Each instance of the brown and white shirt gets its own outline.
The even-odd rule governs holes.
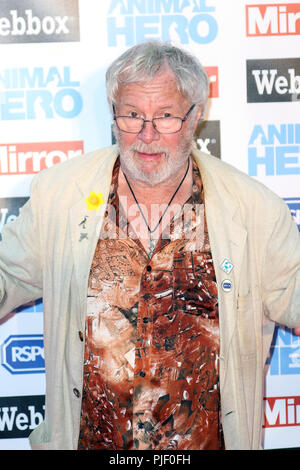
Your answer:
[[[118,158],[114,167],[107,210],[91,267],[88,288],[83,395],[80,432],[78,449],[129,450],[215,450],[224,448],[219,412],[220,407],[219,386],[219,332],[217,287],[206,225],[202,184],[198,168],[193,164],[193,194],[185,203],[180,214],[172,219],[166,235],[160,238],[150,259],[126,218],[120,206],[117,192],[120,163]],[[113,238],[107,235],[113,230],[117,235]]]

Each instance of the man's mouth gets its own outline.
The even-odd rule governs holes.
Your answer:
[[[163,152],[154,153],[150,153],[142,152],[137,151],[137,153],[138,157],[144,161],[150,161],[148,162],[155,161],[156,161],[160,159],[164,154]]]

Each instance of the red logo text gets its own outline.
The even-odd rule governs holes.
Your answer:
[[[246,24],[247,36],[297,35],[300,35],[300,3],[296,3],[294,4],[284,4],[248,5],[246,7]]]
[[[31,174],[37,173],[42,170],[72,158],[83,153],[83,141],[70,141],[68,142],[25,143],[9,144],[0,144],[0,174],[4,175]]]
[[[209,80],[210,87],[209,92],[209,97],[211,98],[215,98],[219,97],[219,82],[218,71],[218,67],[214,66],[207,66],[209,67],[205,67],[206,72],[208,76]]]
[[[278,397],[264,398],[265,402],[264,421],[263,428],[272,427],[295,426],[300,426],[300,396],[292,396],[288,397]]]

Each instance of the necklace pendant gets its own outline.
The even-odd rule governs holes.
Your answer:
[[[156,245],[155,239],[153,239],[150,235],[149,251],[149,255],[148,253],[149,258],[151,258],[155,249]]]

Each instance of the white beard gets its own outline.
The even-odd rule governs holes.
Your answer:
[[[157,143],[146,144],[141,141],[138,141],[131,145],[128,149],[124,150],[121,133],[116,128],[115,134],[120,150],[120,161],[123,172],[130,178],[143,183],[149,186],[153,187],[177,175],[179,170],[184,167],[190,154],[192,146],[192,140],[193,136],[191,132],[186,133],[182,138],[178,147],[172,154],[170,152],[168,147],[164,147]],[[155,153],[164,153],[164,164],[159,166],[161,168],[147,171],[139,165],[138,157],[136,156],[136,152]]]

